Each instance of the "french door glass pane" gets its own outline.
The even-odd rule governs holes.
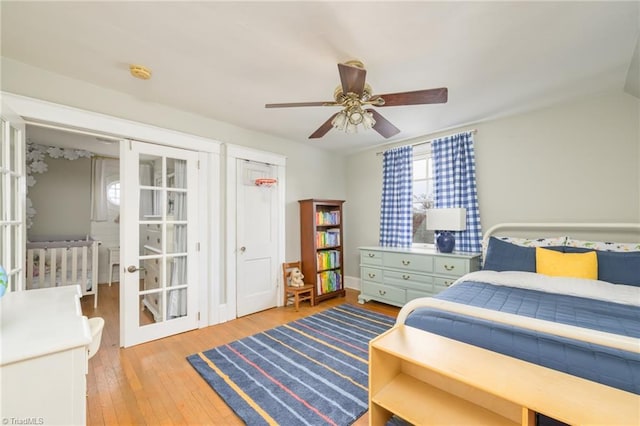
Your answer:
[[[9,220],[15,221],[19,220],[20,216],[20,202],[19,198],[22,193],[20,186],[20,179],[14,175],[10,175],[9,179],[10,179],[12,190],[10,194],[11,196],[10,203],[9,216]]]
[[[144,277],[141,281],[140,296],[140,313],[139,322],[141,326],[182,317],[186,315],[187,297],[187,255],[187,223],[175,223],[187,220],[187,195],[186,160],[159,156],[141,155],[139,164],[140,168],[140,221],[140,255],[145,257],[140,261],[145,265]],[[169,288],[178,286],[181,288]]]
[[[182,288],[184,289],[170,290],[167,293],[167,309],[165,314],[168,319],[173,319],[181,317],[187,315],[187,288]]]
[[[16,159],[18,150],[16,145],[17,143],[17,134],[15,129],[10,128],[9,139],[9,157],[6,165],[7,165],[8,169],[13,171],[17,171],[17,163]]]
[[[162,204],[162,190],[150,189],[141,189],[140,191],[139,204],[140,220],[153,220],[157,221],[161,219],[161,212],[160,207]]]
[[[5,188],[6,182],[9,178],[8,173],[0,171],[0,221],[8,220],[10,204],[8,199],[8,194],[5,194]]]

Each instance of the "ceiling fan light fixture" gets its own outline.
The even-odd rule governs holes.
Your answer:
[[[373,115],[371,112],[365,111],[362,122],[364,128],[368,130],[372,128],[376,123],[375,118],[374,120]]]
[[[363,115],[358,108],[355,110],[350,110],[348,117],[349,119],[349,123],[356,125],[361,124],[363,119]]]
[[[348,120],[347,115],[345,111],[341,111],[334,117],[331,123],[333,127],[337,130],[344,131]]]
[[[349,133],[357,133],[358,127],[361,124],[365,130],[371,129],[376,123],[372,113],[363,109],[358,105],[354,105],[341,111],[332,119],[331,124],[335,129]]]
[[[348,122],[345,128],[345,132],[350,134],[355,133],[357,133],[358,126],[357,125],[350,122]]]

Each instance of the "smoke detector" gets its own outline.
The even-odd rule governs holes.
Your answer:
[[[131,75],[135,77],[143,80],[147,80],[151,78],[151,70],[144,66],[131,64],[130,67],[130,71]]]

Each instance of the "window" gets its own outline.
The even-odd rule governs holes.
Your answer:
[[[429,144],[425,144],[414,147],[413,173],[413,245],[434,244],[434,235],[433,231],[427,231],[426,226],[426,210],[433,207],[434,201],[434,188],[433,165],[431,153]]]
[[[120,181],[114,181],[110,183],[109,183],[107,187],[107,200],[112,204],[116,206],[120,206]]]

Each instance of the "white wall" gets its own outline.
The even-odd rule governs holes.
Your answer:
[[[0,88],[5,91],[48,101],[192,134],[228,143],[250,147],[287,156],[286,219],[286,245],[285,256],[288,261],[300,258],[299,220],[297,200],[308,198],[329,198],[346,199],[345,167],[344,160],[325,151],[284,139],[249,130],[162,105],[149,103],[125,94],[69,78],[2,57],[1,62]],[[217,101],[212,95],[212,102]]]
[[[452,130],[442,134],[451,134],[474,127],[478,129],[475,138],[478,193],[483,229],[502,222],[640,222],[640,100],[622,92],[608,93],[507,118],[500,119]],[[359,276],[358,246],[377,245],[381,180],[381,157],[376,155],[380,148],[350,155],[346,161],[347,194],[350,208],[345,211],[349,224],[346,228],[346,276]]]

